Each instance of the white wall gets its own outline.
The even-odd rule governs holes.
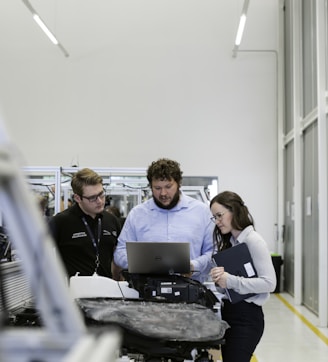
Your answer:
[[[276,58],[274,52],[250,52],[238,54],[237,58],[232,58],[232,49],[243,0],[94,0],[90,2],[75,0],[30,1],[41,16],[56,33],[71,56],[67,58],[44,37],[21,2],[0,2],[0,101],[1,113],[11,136],[21,151],[28,166],[70,166],[78,162],[80,166],[101,167],[147,167],[151,161],[160,157],[171,157],[180,162],[185,175],[192,176],[202,175],[219,176],[219,191],[230,189],[241,194],[255,218],[257,228],[267,239],[273,251],[276,247],[273,241],[273,226],[277,220],[277,145]],[[251,0],[244,38],[241,49],[277,49],[278,0]]]

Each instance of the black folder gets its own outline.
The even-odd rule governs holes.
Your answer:
[[[219,252],[212,256],[217,265],[224,267],[225,271],[230,274],[247,278],[257,277],[256,269],[255,269],[252,258],[246,243],[241,243],[232,247]],[[255,293],[240,294],[235,291],[231,289],[226,289],[226,293],[231,303],[235,304],[236,303],[243,300],[255,295]]]

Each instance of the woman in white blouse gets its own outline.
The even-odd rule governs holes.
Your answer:
[[[225,335],[225,343],[222,347],[223,362],[249,362],[255,349],[263,334],[264,328],[264,317],[262,307],[276,287],[276,276],[268,246],[261,236],[255,231],[253,219],[243,201],[239,195],[230,191],[221,192],[211,200],[210,207],[213,216],[212,219],[215,224],[214,235],[215,252],[219,253],[223,250],[244,243],[248,246],[257,275],[250,278],[230,274],[219,265],[211,269],[210,275],[217,288],[221,293],[225,293],[227,289],[231,289],[240,294],[252,294],[252,296],[236,303],[229,301],[228,297],[224,297],[221,311],[223,320],[227,321],[230,326]]]

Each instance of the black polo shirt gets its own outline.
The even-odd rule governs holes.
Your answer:
[[[74,205],[52,217],[50,221],[50,228],[57,248],[69,276],[73,276],[77,273],[82,276],[90,276],[94,274],[96,266],[96,255],[98,250],[100,264],[97,271],[97,275],[112,277],[111,268],[114,249],[117,244],[117,238],[120,232],[121,228],[119,220],[113,215],[107,212],[102,213],[97,215],[95,219],[84,213],[76,203]],[[100,218],[101,222],[100,235],[98,245],[98,219]],[[89,227],[86,227],[83,217],[87,223]],[[92,239],[97,243],[96,248]]]

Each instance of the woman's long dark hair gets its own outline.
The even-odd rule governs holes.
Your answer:
[[[220,193],[213,198],[210,203],[210,207],[215,203],[220,204],[229,210],[232,214],[232,219],[231,224],[234,229],[238,230],[242,230],[251,225],[254,226],[254,222],[253,218],[249,212],[247,207],[239,195],[233,192],[229,191],[225,191]],[[222,234],[220,230],[216,225],[213,232],[213,253],[226,249],[231,247],[230,239],[232,233]]]

